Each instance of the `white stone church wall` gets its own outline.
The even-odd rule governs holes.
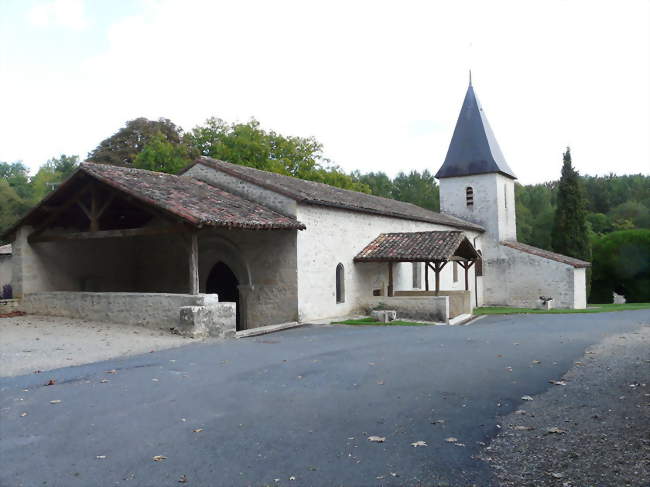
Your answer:
[[[297,232],[299,313],[301,321],[343,316],[362,312],[367,297],[372,295],[373,289],[382,289],[385,295],[388,284],[388,263],[354,263],[353,259],[360,251],[381,233],[445,230],[456,230],[445,226],[319,206],[299,204],[296,217],[308,227],[305,231]],[[394,291],[414,289],[411,263],[394,264]],[[441,273],[441,290],[464,290],[464,271],[459,267],[457,283],[453,281],[453,267],[450,262]],[[336,304],[336,265],[342,263],[345,270],[345,302]],[[474,291],[474,266],[470,271],[470,288]],[[478,233],[466,231],[468,238],[473,242]],[[424,289],[424,269],[421,263],[421,288]],[[434,273],[430,272],[430,286],[434,288]]]
[[[441,211],[472,222],[478,223],[486,229],[486,233],[496,240],[516,240],[516,222],[514,181],[500,174],[494,173],[439,179]],[[473,205],[467,206],[466,193],[467,186],[473,188]]]
[[[485,304],[496,306],[537,307],[540,301],[539,296],[553,297],[553,308],[584,308],[586,304],[585,274],[584,269],[576,269],[569,265],[500,245],[488,244],[485,250],[484,275],[483,279]]]

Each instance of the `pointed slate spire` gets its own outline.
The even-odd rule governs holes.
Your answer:
[[[440,178],[464,176],[476,174],[491,173],[500,173],[516,180],[514,173],[507,164],[481,106],[474,92],[471,80],[471,70],[470,72],[470,82],[445,160],[435,177]]]

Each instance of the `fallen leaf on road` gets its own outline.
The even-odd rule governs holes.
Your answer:
[[[533,427],[521,425],[516,425],[512,428],[519,431],[525,431],[534,430],[535,428]]]
[[[97,454],[96,459],[106,459],[106,455],[98,455]]]
[[[513,370],[514,369],[510,366],[509,366],[505,368],[507,371],[512,372]]]
[[[532,363],[535,364],[541,364],[541,361],[537,360],[533,360]]]
[[[105,371],[105,373],[110,374],[116,374],[118,370],[112,369],[110,370]]]
[[[203,431],[203,429],[201,428],[196,428],[198,429],[193,429],[194,434],[195,433],[199,433]]]
[[[557,427],[551,427],[546,429],[546,434],[565,434],[566,432],[566,430],[561,429]]]
[[[437,419],[439,420],[435,420],[430,423],[432,424],[444,424],[445,422],[445,420],[441,419]]]
[[[526,411],[524,410],[518,410],[514,411],[514,414],[521,415],[525,415],[526,413]]]
[[[162,455],[155,455],[157,456],[153,456],[152,459],[157,462],[163,461],[163,460],[167,459],[167,457]]]
[[[107,379],[104,379],[100,380],[100,383],[107,383],[110,381]]]
[[[376,382],[378,383],[376,384],[380,385],[384,385],[384,381],[382,380],[380,380]]]
[[[47,386],[55,385],[56,384],[56,380],[53,378],[49,379],[49,380],[46,385]]]
[[[532,401],[534,400],[531,396],[527,395],[525,395],[520,398],[523,400],[528,401]]]
[[[454,437],[449,437],[445,439],[445,441],[450,443],[454,443],[458,441],[458,439]]]
[[[421,440],[411,443],[411,446],[416,447],[424,446],[428,446],[426,442]]]
[[[188,481],[187,477],[185,475],[181,475],[181,476],[178,481],[178,483],[187,483]]]
[[[290,476],[289,479],[291,481],[296,480],[296,477],[294,476]]]
[[[560,473],[551,473],[550,475],[555,478],[563,478],[564,476],[564,474]]]
[[[50,402],[49,400],[50,404],[58,404],[62,402],[61,400],[51,400]]]
[[[582,362],[578,361],[574,363],[576,364],[574,365],[578,366],[582,366],[585,364]]]
[[[28,415],[28,413],[24,412],[20,414],[20,417],[24,417]]]
[[[548,382],[555,385],[565,386],[568,384],[565,381],[561,380],[557,381],[555,380],[551,380]]]
[[[385,437],[375,436],[369,436],[368,439],[368,441],[373,442],[377,442],[381,443],[385,441],[386,438]]]
[[[152,381],[155,382],[159,382],[159,379],[155,378],[153,378]]]

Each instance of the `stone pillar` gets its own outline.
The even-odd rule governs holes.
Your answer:
[[[239,327],[241,330],[245,330],[249,328],[248,317],[248,301],[253,291],[253,285],[239,285],[238,288],[239,295],[240,319],[240,325]]]

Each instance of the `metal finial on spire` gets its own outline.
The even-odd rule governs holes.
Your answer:
[[[469,86],[472,86],[472,73],[470,68],[469,73]]]

